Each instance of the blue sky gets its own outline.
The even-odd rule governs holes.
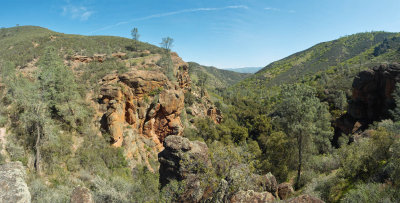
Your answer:
[[[158,45],[162,37],[171,36],[175,41],[173,49],[186,61],[192,61],[221,68],[229,68],[265,66],[269,63],[310,47],[320,42],[332,40],[346,35],[368,31],[385,31],[400,32],[400,0],[226,0],[80,0],[50,0],[46,1],[34,0],[2,0],[0,10],[0,27],[11,27],[17,24],[24,25],[36,25],[48,28],[55,31],[71,34],[96,35],[109,35],[130,37],[130,31],[133,27],[137,27],[141,35],[140,40]]]

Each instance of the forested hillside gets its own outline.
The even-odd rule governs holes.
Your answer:
[[[348,36],[335,40],[321,43],[301,52],[296,53],[281,60],[271,63],[258,72],[253,76],[242,81],[232,88],[233,91],[239,91],[244,89],[253,91],[247,93],[244,91],[240,95],[252,97],[264,97],[271,93],[270,90],[279,85],[284,84],[305,81],[315,86],[315,82],[322,81],[330,85],[345,91],[350,89],[352,78],[360,71],[384,63],[396,62],[400,57],[395,46],[399,33],[373,32],[369,33],[361,33]]]

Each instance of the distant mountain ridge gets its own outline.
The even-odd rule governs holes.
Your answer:
[[[233,72],[244,73],[255,73],[262,69],[264,67],[245,67],[241,68],[228,68],[223,70],[235,71]]]
[[[198,64],[194,62],[189,62],[189,72],[191,76],[191,78],[196,82],[199,75],[200,74],[206,74],[208,77],[206,84],[206,85],[208,89],[223,88],[233,85],[242,80],[252,75],[248,73],[243,73],[231,70],[232,69],[228,70],[220,69],[210,66],[205,66]]]

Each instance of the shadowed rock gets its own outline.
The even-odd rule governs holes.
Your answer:
[[[281,200],[285,200],[289,198],[289,197],[293,195],[294,191],[294,190],[291,184],[289,183],[282,183],[278,185],[278,193],[279,197]]]
[[[162,186],[164,186],[173,180],[181,181],[192,175],[204,172],[203,169],[211,166],[208,156],[208,148],[206,144],[202,142],[196,141],[192,142],[187,139],[180,136],[171,135],[166,137],[164,143],[164,150],[158,154],[158,158],[160,165],[160,182]]]

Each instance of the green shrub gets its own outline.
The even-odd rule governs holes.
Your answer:
[[[184,95],[184,101],[187,106],[192,106],[195,101],[195,96],[190,92],[192,91],[187,91]]]
[[[4,127],[7,123],[8,119],[7,121],[7,117],[0,113],[0,127]]]
[[[322,154],[324,155],[319,155],[313,156],[310,158],[310,162],[308,163],[307,164],[310,169],[315,171],[319,173],[330,173],[330,172],[339,168],[339,162],[338,158],[336,154]]]
[[[35,179],[29,184],[29,188],[31,195],[32,202],[47,203],[61,203],[70,202],[70,196],[72,192],[73,188],[65,185],[61,185],[56,187],[50,187],[46,186],[46,183],[40,179]]]
[[[25,156],[25,152],[23,147],[19,145],[14,143],[10,138],[8,142],[7,141],[6,149],[9,155],[10,155],[11,161],[21,161],[25,166],[27,162],[27,156]]]
[[[342,202],[347,203],[361,202],[359,203],[367,202],[397,202],[393,197],[393,191],[385,185],[377,183],[363,183],[358,185],[357,184],[356,188],[352,189],[346,194],[342,200]]]
[[[5,158],[1,152],[0,154],[0,164],[3,164],[5,162]],[[2,145],[0,142],[0,151],[2,151]]]

